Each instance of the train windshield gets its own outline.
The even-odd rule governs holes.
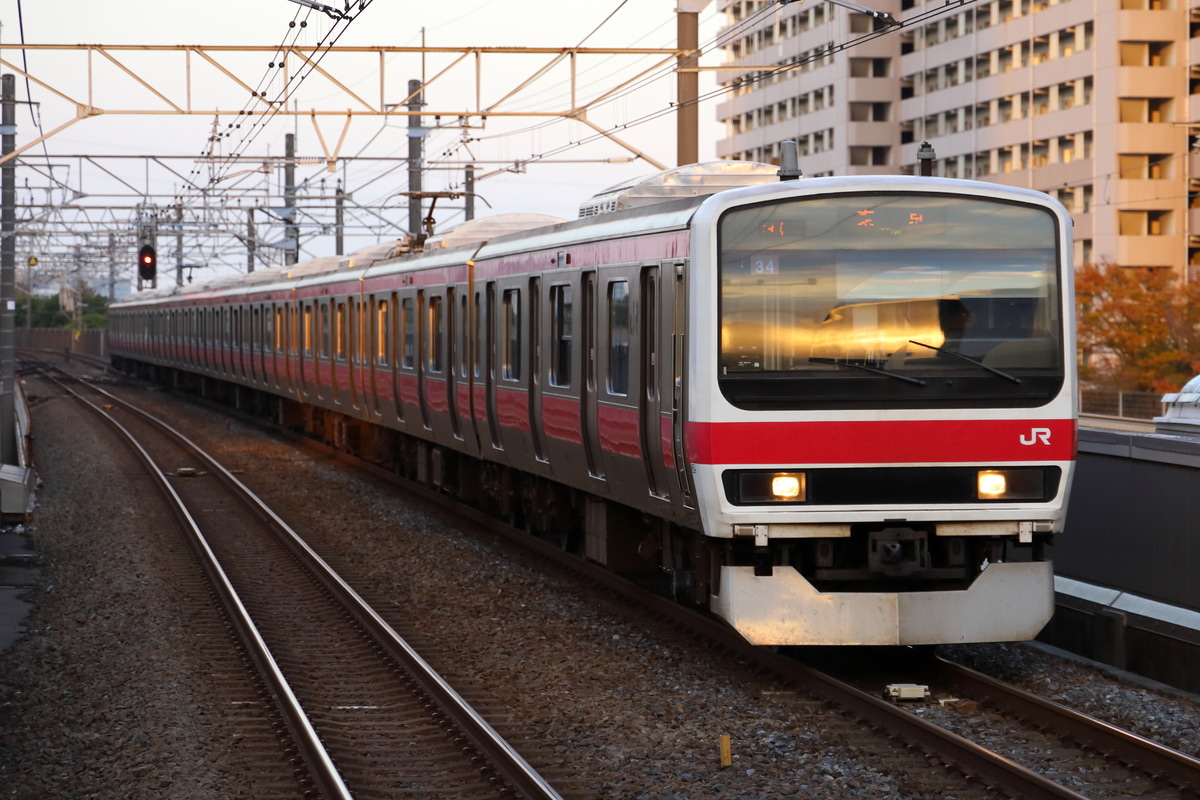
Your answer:
[[[743,408],[967,407],[993,405],[1036,406],[1053,399],[1063,384],[1061,272],[1056,217],[1044,207],[957,195],[918,193],[876,193],[816,196],[732,209],[719,222],[720,386],[725,397]]]

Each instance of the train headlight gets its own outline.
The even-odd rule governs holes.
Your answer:
[[[771,486],[774,497],[781,500],[794,500],[800,497],[802,489],[801,481],[802,475],[786,474],[784,475],[777,475],[773,477]]]
[[[977,494],[979,500],[1043,500],[1045,493],[1045,477],[1042,469],[1012,469],[1000,470],[980,470],[977,474]]]
[[[805,472],[779,471],[730,471],[725,474],[724,480],[727,497],[732,503],[742,505],[784,503],[804,503],[807,499],[807,477]]]

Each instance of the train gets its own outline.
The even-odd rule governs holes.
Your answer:
[[[109,350],[115,368],[271,420],[474,505],[584,557],[722,618],[750,642],[762,645],[919,645],[1032,639],[1054,613],[1053,566],[1047,548],[1063,528],[1075,460],[1077,421],[1071,216],[1054,198],[1039,192],[983,182],[918,176],[835,176],[782,180],[776,166],[723,161],[682,167],[618,186],[582,204],[578,220],[509,213],[473,220],[438,235],[379,243],[354,253],[132,295],[110,308]]]

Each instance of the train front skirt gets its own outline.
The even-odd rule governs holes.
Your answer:
[[[753,645],[919,645],[995,641],[1024,641],[1033,639],[1050,620],[1054,610],[1053,567],[1051,562],[991,563],[968,589],[959,591],[832,593],[820,593],[793,568],[776,566],[771,577],[755,577],[753,567],[722,567],[720,593],[713,600],[713,609]]]

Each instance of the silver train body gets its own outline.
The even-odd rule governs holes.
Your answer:
[[[110,351],[118,367],[270,418],[501,515],[596,561],[714,611],[754,644],[894,645],[1030,639],[1048,622],[1053,608],[1052,567],[1044,548],[1063,525],[1074,462],[1077,418],[1070,217],[1046,194],[974,182],[882,176],[806,179],[725,189],[497,236],[463,232],[419,253],[362,252],[195,286],[141,293],[111,308]]]

